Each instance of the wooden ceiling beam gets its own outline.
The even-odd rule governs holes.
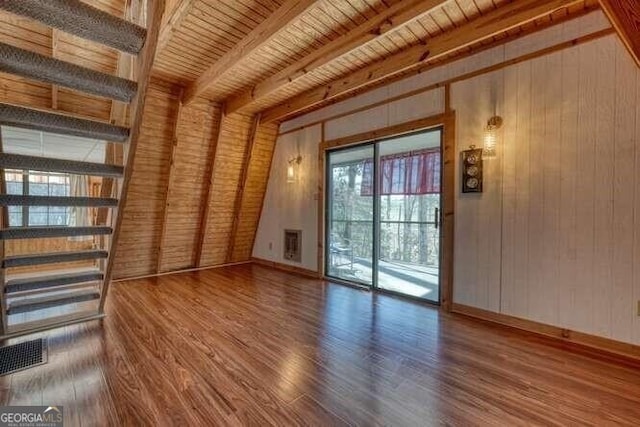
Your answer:
[[[266,110],[262,116],[263,122],[281,121],[301,111],[306,110],[332,99],[423,65],[430,61],[447,56],[465,47],[470,46],[527,23],[551,14],[560,9],[579,3],[584,0],[515,0],[510,3],[471,21],[467,24],[430,39],[424,44],[417,45],[373,63],[344,77],[305,92],[279,105]]]
[[[402,0],[371,18],[361,25],[334,40],[254,86],[254,87],[230,99],[227,103],[229,112],[234,112],[259,99],[263,98],[285,86],[300,79],[315,69],[319,68],[340,57],[347,55],[368,44],[403,27],[407,24],[418,19],[444,4],[450,0]]]
[[[600,4],[608,17],[619,36],[633,57],[637,65],[640,66],[640,2],[637,0],[600,0]]]
[[[316,4],[318,0],[288,0],[255,28],[235,46],[228,52],[213,64],[194,82],[187,86],[184,96],[183,103],[188,104],[201,95],[218,81],[222,75],[239,62],[267,43],[283,28],[305,13]]]

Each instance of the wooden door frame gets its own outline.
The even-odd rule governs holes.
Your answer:
[[[325,140],[325,127],[326,123],[322,123],[321,133],[322,137],[318,154],[319,169],[318,184],[318,275],[325,280],[337,281],[325,276],[325,182],[326,170],[325,166],[326,152],[341,147],[353,146],[382,139],[438,128],[442,128],[442,215],[440,281],[440,304],[443,310],[450,311],[452,302],[453,290],[454,223],[455,217],[455,171],[456,147],[455,134],[456,118],[455,111],[449,109],[449,102],[447,102],[445,113],[384,128],[331,140]]]

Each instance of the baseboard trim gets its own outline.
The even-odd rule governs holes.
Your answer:
[[[129,277],[113,279],[112,281],[113,283],[137,280],[179,274],[193,272],[197,272],[201,271],[218,269],[228,267],[242,265],[251,263],[251,261],[238,261],[240,262],[227,263],[218,265],[201,267],[176,270],[153,274],[140,276]]]
[[[300,275],[306,277],[306,278],[319,279],[321,278],[319,273],[314,271],[303,268],[281,263],[276,262],[255,257],[252,257],[251,260],[255,264],[279,270],[286,272]]]
[[[452,308],[453,313],[503,325],[523,331],[552,338],[581,348],[592,354],[596,354],[609,358],[623,359],[637,365],[640,361],[640,346],[558,327],[503,314],[493,312],[465,305],[453,303]]]

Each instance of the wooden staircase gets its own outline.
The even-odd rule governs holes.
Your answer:
[[[6,44],[0,42],[0,71],[114,100],[128,105],[130,127],[71,116],[54,111],[36,110],[23,106],[0,103],[0,125],[29,129],[62,135],[78,136],[108,142],[105,164],[5,153],[2,149],[2,136],[0,132],[0,299],[1,303],[0,340],[74,323],[102,318],[114,262],[114,252],[117,242],[141,125],[145,97],[154,56],[164,7],[164,0],[127,0],[130,11],[134,6],[141,13],[137,23],[108,14],[78,0],[2,0],[0,9],[40,22],[51,27],[120,50],[122,58],[132,56],[134,66],[119,76],[109,75]],[[103,178],[103,191],[101,197],[66,197],[7,194],[5,175],[6,169],[26,171],[51,172]],[[8,206],[42,206],[93,207],[99,209],[98,222],[90,226],[9,227]],[[16,255],[6,253],[7,241],[26,239],[75,238],[81,236],[94,236],[94,249],[65,252],[33,253]],[[92,267],[61,270],[60,263],[87,261]],[[12,274],[12,268],[38,267],[34,273]]]

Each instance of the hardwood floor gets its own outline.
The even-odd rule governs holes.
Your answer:
[[[333,284],[323,284],[263,267],[246,265],[114,284],[107,307],[108,316],[104,321],[71,326],[43,334],[49,338],[49,364],[0,378],[0,405],[64,405],[67,425],[420,425],[638,425],[640,421],[640,368],[565,348],[563,344],[462,317],[443,314],[429,306]]]

